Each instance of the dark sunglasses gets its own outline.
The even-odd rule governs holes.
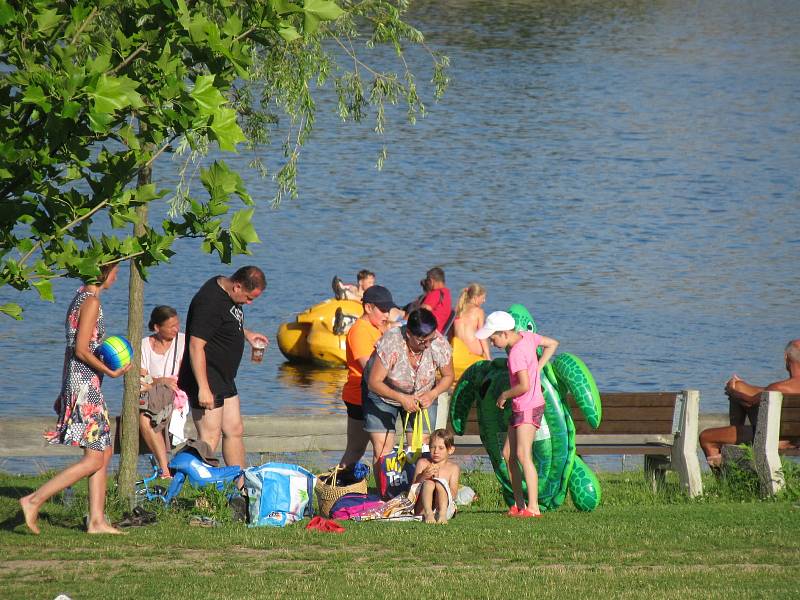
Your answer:
[[[413,341],[416,346],[421,347],[426,347],[430,346],[433,341],[435,337],[435,332],[429,335],[429,337],[419,337],[414,335],[407,331],[406,333],[407,339]]]

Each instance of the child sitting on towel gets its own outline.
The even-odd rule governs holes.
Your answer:
[[[431,434],[429,444],[430,458],[420,458],[416,463],[416,468],[412,487],[408,497],[415,502],[415,514],[422,515],[426,523],[436,523],[445,524],[456,512],[455,497],[458,491],[460,472],[460,467],[449,459],[455,450],[453,433],[443,429],[437,429]]]

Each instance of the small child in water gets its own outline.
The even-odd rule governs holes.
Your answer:
[[[455,449],[453,433],[443,429],[437,429],[431,434],[429,442],[430,458],[420,458],[417,462],[412,488],[409,496],[415,497],[415,514],[422,515],[426,523],[446,523],[456,513],[455,498],[458,491],[460,472],[459,466],[450,460],[450,456],[454,453]]]

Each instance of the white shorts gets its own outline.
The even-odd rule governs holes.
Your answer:
[[[456,507],[452,493],[449,487],[449,484],[447,480],[442,478],[433,478],[433,480],[443,486],[447,494],[448,500],[447,513],[446,517],[448,521],[453,517],[456,511]],[[413,484],[408,493],[408,497],[412,502],[416,503],[423,482],[418,482],[420,483]],[[435,509],[435,517],[438,518],[438,509]]]

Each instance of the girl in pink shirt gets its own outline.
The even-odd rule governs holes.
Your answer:
[[[540,427],[545,405],[540,382],[541,370],[553,355],[558,345],[556,340],[526,331],[516,332],[514,317],[505,311],[495,311],[488,316],[484,326],[474,334],[477,339],[489,339],[494,346],[508,351],[508,366],[511,387],[497,397],[497,407],[503,409],[508,399],[512,397],[512,415],[503,454],[508,466],[513,488],[515,503],[508,512],[508,516],[541,517],[538,505],[538,477],[533,460],[533,444],[536,432]],[[522,474],[527,482],[528,502],[526,507],[522,490]],[[537,355],[537,349],[540,345],[544,349],[540,360]],[[511,460],[512,454],[517,460]]]

